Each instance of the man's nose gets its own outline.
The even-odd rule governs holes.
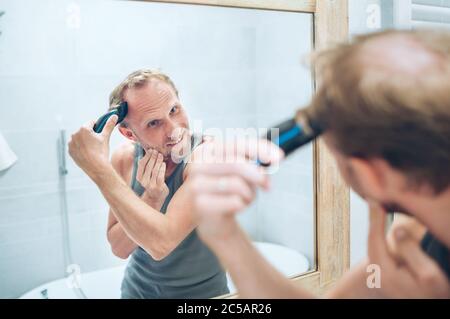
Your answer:
[[[175,131],[178,127],[177,123],[169,119],[166,123],[166,135],[168,139],[172,139],[177,137],[175,135]]]

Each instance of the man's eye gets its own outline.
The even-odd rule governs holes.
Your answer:
[[[148,124],[148,127],[154,127],[158,126],[159,122],[158,120],[153,120],[152,122],[151,120]]]
[[[174,106],[171,110],[170,113],[173,114],[177,112],[178,110],[178,106]]]

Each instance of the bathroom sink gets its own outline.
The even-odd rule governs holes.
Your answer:
[[[307,272],[310,268],[308,259],[302,254],[293,249],[283,246],[275,244],[263,242],[254,242],[254,244],[259,251],[276,269],[282,273],[287,277],[291,277],[297,275]],[[230,292],[235,292],[236,289],[228,273],[227,272],[228,284]]]
[[[120,288],[125,268],[125,266],[118,266],[99,270],[81,274],[80,284],[83,291],[87,298],[94,299],[120,299]],[[290,248],[275,244],[262,242],[254,242],[255,246],[272,265],[287,277],[294,276],[309,270],[309,263],[307,258],[300,253]],[[24,294],[19,298],[30,299],[51,299],[55,298],[60,299],[78,299],[82,297],[77,290],[69,288],[70,284],[68,278],[63,278],[42,285]],[[235,286],[227,273],[228,285],[231,293],[236,292]]]

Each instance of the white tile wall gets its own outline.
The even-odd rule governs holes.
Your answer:
[[[395,27],[393,23],[393,0],[349,0],[349,28],[350,36],[378,31],[381,29],[391,28]],[[367,246],[368,226],[369,222],[368,217],[368,211],[366,203],[355,193],[351,192],[350,210],[351,214],[350,226],[351,230],[350,236],[351,240],[350,255],[352,265],[356,264],[362,260],[367,254]],[[378,23],[374,23],[374,17],[379,19]],[[373,9],[378,7],[379,11]]]

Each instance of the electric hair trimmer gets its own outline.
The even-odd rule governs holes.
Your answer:
[[[124,119],[126,116],[128,112],[128,106],[127,102],[122,102],[120,105],[115,108],[111,109],[110,111],[99,118],[95,124],[93,128],[93,130],[97,133],[103,132],[102,131],[108,120],[111,116],[116,115],[118,116],[117,124],[121,123]]]
[[[285,156],[289,155],[299,148],[315,139],[317,137],[323,132],[323,129],[314,118],[310,108],[307,108],[298,110],[294,118],[285,121],[271,128],[264,137],[274,143],[284,151]],[[270,164],[260,163],[263,166],[270,166]]]

